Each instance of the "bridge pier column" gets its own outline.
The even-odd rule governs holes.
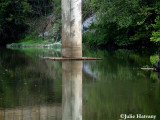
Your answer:
[[[62,57],[71,58],[78,58],[82,57],[82,13],[81,15],[82,11],[81,9],[82,5],[82,0],[62,0]]]

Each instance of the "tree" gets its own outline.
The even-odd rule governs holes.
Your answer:
[[[157,2],[156,6],[155,7],[155,11],[157,15],[155,16],[157,16],[155,20],[155,24],[152,24],[152,25],[154,29],[154,31],[152,33],[151,41],[156,42],[158,42],[159,44],[160,40],[160,10],[159,12],[160,8],[160,2]]]
[[[0,3],[0,44],[4,44],[10,42],[16,41],[18,36],[16,35],[19,34],[26,30],[26,23],[27,14],[31,11],[31,7],[27,2],[26,0],[2,0]]]
[[[110,45],[110,44],[118,46],[123,46],[140,45],[138,46],[148,45],[150,41],[149,40],[152,34],[153,27],[152,24],[153,24],[156,17],[155,8],[156,4],[158,7],[157,2],[159,0],[133,0],[135,1],[127,0],[102,0],[99,2],[96,0],[92,0],[90,4],[97,4],[99,7],[98,11],[96,12],[97,16],[97,23],[91,26],[91,30],[92,29],[96,30],[92,33],[97,35],[96,36],[98,37],[93,37],[91,43],[95,41],[95,39],[97,39],[96,41],[98,45]],[[86,42],[88,38],[86,33],[85,38]],[[103,37],[101,37],[102,35],[103,33]]]

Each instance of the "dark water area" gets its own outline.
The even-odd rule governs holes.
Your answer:
[[[152,71],[139,69],[142,67],[152,66],[157,54],[157,51],[147,50],[142,51],[137,51],[121,49],[113,51],[101,50],[83,50],[83,56],[92,57],[99,57],[104,59],[100,61],[53,61],[41,59],[41,57],[47,57],[52,56],[56,57],[61,56],[61,50],[45,49],[26,49],[18,50],[0,49],[0,120],[123,120],[121,114],[136,116],[137,114],[146,115],[156,115],[156,120],[160,120],[160,81],[158,73]],[[138,120],[141,118],[133,118],[133,120]],[[142,120],[154,120],[145,118]]]

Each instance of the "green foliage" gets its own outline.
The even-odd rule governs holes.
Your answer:
[[[155,24],[153,24],[153,26],[155,30],[155,31],[152,32],[152,34],[151,41],[158,42],[160,41],[160,16],[157,16],[156,21],[155,19]]]
[[[152,65],[156,65],[157,64],[158,56],[159,55],[154,55],[150,56],[150,61]]]
[[[1,0],[0,3],[0,45],[3,44],[15,42],[17,42],[18,39],[22,37],[22,34],[26,33],[29,27],[32,27],[32,23],[34,18],[45,16],[50,13],[58,14],[56,15],[56,19],[59,19],[61,15],[60,13],[61,7],[61,1],[57,0]]]
[[[83,16],[82,14],[83,21],[87,18],[94,14],[96,12],[97,12],[100,7],[101,3],[101,0],[99,0],[99,2],[96,0],[86,0],[84,1],[83,2],[82,8],[83,12]]]
[[[85,42],[85,43],[90,45],[93,46],[102,45],[104,44],[103,40],[104,41],[106,35],[104,34],[106,33],[102,34],[104,33],[100,34],[97,34],[99,35],[95,34],[95,31],[92,32],[86,32],[83,36],[84,40],[87,40],[83,42]],[[95,38],[96,38],[96,39],[95,40]]]
[[[98,45],[102,45],[104,46],[112,44],[112,45],[121,46],[138,45],[140,46],[145,45],[149,45],[149,40],[152,34],[153,28],[152,24],[153,24],[159,10],[160,5],[158,1],[156,0],[151,1],[149,0],[133,0],[135,1],[114,0],[110,1],[106,0],[100,1],[100,2],[96,0],[86,0],[91,3],[90,4],[91,7],[97,5],[96,13],[97,17],[97,21],[98,21],[95,26],[90,28],[90,30],[95,30],[96,37],[93,37],[93,44],[95,41],[94,39],[98,40],[101,35],[105,38],[101,39],[100,40],[100,44],[96,44]],[[84,42],[88,41],[88,37],[85,37]],[[88,43],[90,44],[92,41]]]
[[[33,9],[32,15],[35,16],[36,15],[37,16],[41,16],[45,15],[45,16],[49,13],[53,12],[59,14],[61,9],[60,10],[61,6],[61,1],[59,0],[28,0],[28,3],[32,5],[32,11]]]
[[[85,32],[83,38],[83,42],[88,45],[95,46],[107,46],[111,45],[120,46],[130,46],[132,45],[141,46],[150,45],[150,37],[151,41],[158,42],[160,41],[159,34],[160,36],[160,16],[159,18],[160,12],[160,2],[157,0],[125,0],[127,1],[121,0],[84,0],[83,3],[83,20],[95,14],[96,14],[96,20],[97,22],[91,25],[88,32]],[[46,18],[47,14],[53,13],[56,20],[60,20],[61,16],[61,0],[1,0],[0,3],[0,44],[4,44],[13,42],[17,42],[18,39],[22,38],[23,34],[27,32],[31,28],[33,27],[32,23],[33,19],[36,21],[35,19],[42,17]],[[61,32],[60,30],[57,32]],[[43,31],[45,30],[40,29]]]
[[[61,17],[61,0],[52,0],[53,8],[53,12],[56,16]]]
[[[16,47],[17,45],[17,47],[26,46],[31,46],[29,47],[36,45],[36,46],[40,46],[41,43],[43,43],[43,37],[34,37],[37,36],[37,32],[32,32],[34,33],[30,33],[26,35],[25,35],[24,39],[22,39],[17,43],[8,44],[7,47],[14,46],[12,47]]]
[[[15,41],[17,38],[17,34],[19,34],[26,30],[27,27],[25,23],[28,15],[31,11],[31,7],[27,1],[25,0],[21,1],[17,0],[15,1],[11,0],[7,0],[7,1],[2,0],[0,3],[0,39],[0,44],[4,43],[11,42]]]

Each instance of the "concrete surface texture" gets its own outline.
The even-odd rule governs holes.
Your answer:
[[[82,9],[81,11],[82,4],[82,0],[62,0],[62,57],[74,58],[77,57],[82,57]]]

